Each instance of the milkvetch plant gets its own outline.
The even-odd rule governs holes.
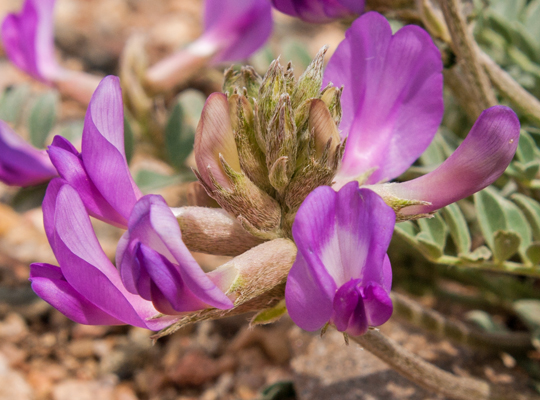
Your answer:
[[[250,67],[225,72],[224,92],[208,96],[195,136],[195,157],[200,184],[221,209],[203,207],[170,208],[159,195],[142,195],[130,174],[124,153],[122,97],[117,78],[105,77],[94,94],[87,110],[80,154],[66,139],[56,137],[48,152],[60,176],[51,183],[44,202],[45,229],[61,268],[43,264],[32,265],[31,280],[37,293],[71,318],[84,323],[126,323],[156,329],[167,327],[163,334],[191,321],[271,308],[284,297],[292,319],[305,330],[316,330],[329,323],[346,334],[359,335],[387,321],[392,313],[390,262],[386,253],[396,219],[421,218],[492,183],[510,162],[517,145],[520,126],[514,113],[506,107],[494,107],[482,114],[465,141],[440,168],[418,179],[402,183],[383,183],[400,175],[429,145],[443,116],[440,54],[427,34],[418,27],[405,27],[393,35],[387,21],[377,13],[368,13],[355,21],[324,72],[324,48],[297,80],[290,64],[284,68],[277,59],[262,78]],[[89,223],[88,214],[126,230],[117,247],[116,269],[99,254],[103,254]],[[187,249],[237,256],[212,272],[204,273]],[[111,292],[109,297],[96,295],[101,289]],[[466,180],[454,175],[455,171],[467,175]],[[228,251],[213,243],[227,243]],[[457,190],[440,190],[440,184]],[[79,231],[68,234],[74,225]]]

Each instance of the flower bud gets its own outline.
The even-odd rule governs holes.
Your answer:
[[[258,73],[250,66],[244,66],[238,71],[234,70],[232,67],[225,71],[224,77],[223,92],[230,96],[234,94],[235,90],[240,92],[245,88],[249,100],[258,96],[259,89],[263,80]]]
[[[292,95],[292,104],[295,109],[305,101],[308,99],[318,97],[320,94],[323,76],[324,58],[329,46],[325,46],[319,50],[319,51],[306,70],[300,77]]]
[[[281,216],[280,208],[277,202],[264,191],[255,185],[242,171],[233,132],[229,105],[225,94],[215,93],[209,97],[203,110],[195,138],[195,156],[198,169],[197,175],[208,193],[212,197],[227,211],[239,219],[246,230],[257,236],[267,239],[277,237]]]
[[[281,193],[287,185],[294,172],[297,152],[296,128],[294,120],[294,115],[289,95],[284,93],[280,99],[273,116],[268,126],[268,132],[266,138],[266,159],[267,165],[271,174],[270,181],[276,190]],[[279,167],[275,166],[277,162],[281,165]]]

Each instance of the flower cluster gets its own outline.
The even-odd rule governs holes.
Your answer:
[[[422,217],[488,186],[501,174],[514,156],[519,136],[519,120],[508,107],[496,106],[483,112],[460,147],[439,168],[419,178],[404,183],[387,183],[401,174],[422,154],[434,137],[443,116],[441,55],[428,34],[417,26],[406,26],[393,35],[389,23],[380,14],[368,13],[355,20],[324,71],[324,48],[297,80],[290,63],[284,67],[276,59],[262,78],[250,67],[226,71],[223,92],[208,96],[196,133],[194,150],[200,184],[222,210],[207,208],[205,198],[198,207],[169,208],[161,196],[143,195],[131,177],[124,152],[122,95],[117,77],[103,78],[90,101],[85,120],[81,153],[64,138],[55,137],[48,154],[59,176],[50,183],[43,205],[46,234],[60,266],[32,264],[31,281],[35,292],[74,321],[90,324],[130,324],[156,330],[177,323],[267,308],[284,298],[291,318],[305,330],[316,330],[329,323],[348,335],[362,335],[369,327],[384,324],[392,313],[391,290],[392,274],[387,251],[396,220]],[[189,49],[194,54],[221,60],[245,57],[262,43],[270,32],[269,3],[246,0],[239,15],[227,1],[207,1],[206,33]],[[362,1],[273,1],[275,8],[316,22],[362,13]],[[116,267],[106,258],[93,231],[89,215],[127,230],[117,246]],[[238,256],[210,273],[205,273],[188,250]],[[44,74],[38,62],[18,65],[32,73]],[[220,20],[220,12],[231,17]]]

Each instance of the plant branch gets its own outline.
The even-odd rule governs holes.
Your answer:
[[[540,397],[520,394],[514,392],[510,393],[506,388],[492,385],[480,379],[456,376],[433,365],[407,350],[393,340],[385,336],[376,330],[370,330],[365,335],[349,338],[382,360],[403,376],[426,389],[443,395],[456,400],[539,400]]]
[[[417,302],[396,292],[392,292],[391,295],[394,307],[394,315],[426,330],[449,339],[457,343],[485,349],[506,352],[513,354],[526,352],[534,349],[531,342],[531,336],[527,333],[494,333],[484,332],[470,328],[466,325],[459,321],[451,321],[441,314],[433,310],[426,309]]]
[[[520,85],[504,70],[486,54],[480,51],[480,59],[493,84],[500,92],[507,99],[517,108],[523,113],[527,115],[536,124],[540,127],[540,101],[528,92]]]
[[[452,47],[458,59],[458,62],[462,69],[469,84],[469,90],[473,93],[479,108],[482,110],[497,104],[497,100],[491,86],[487,75],[480,62],[477,50],[477,46],[461,12],[461,2],[458,0],[441,0],[441,6],[452,40]]]

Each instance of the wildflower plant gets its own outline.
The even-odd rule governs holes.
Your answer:
[[[32,263],[30,278],[35,293],[72,320],[83,324],[106,325],[128,324],[157,331],[155,339],[171,333],[191,322],[253,312],[252,324],[272,322],[287,313],[296,325],[308,332],[333,328],[356,340],[404,373],[403,366],[413,362],[419,373],[412,378],[435,391],[440,379],[449,381],[440,391],[448,395],[453,383],[465,391],[456,398],[486,398],[483,388],[452,376],[430,379],[441,372],[405,354],[374,332],[407,303],[392,291],[394,273],[391,242],[394,232],[433,263],[538,276],[540,204],[511,185],[514,179],[527,190],[535,186],[538,150],[532,135],[522,132],[518,115],[510,108],[492,101],[495,96],[474,76],[487,76],[467,63],[468,48],[458,47],[471,38],[455,27],[464,21],[446,1],[442,7],[446,21],[429,1],[419,5],[419,18],[430,32],[411,24],[394,31],[383,15],[370,11],[351,21],[364,11],[364,1],[206,1],[204,34],[192,44],[149,68],[132,47],[123,60],[132,75],[108,76],[99,81],[90,98],[79,98],[88,103],[80,145],[55,135],[45,155],[16,136],[5,122],[0,123],[0,180],[20,187],[50,180],[43,202],[44,229],[58,264]],[[188,151],[173,166],[193,180],[188,189],[189,206],[170,207],[160,194],[148,194],[131,174],[126,149],[125,99],[144,140],[163,158],[165,139],[158,133],[169,128],[182,112],[177,106],[167,125],[159,117],[159,95],[187,82],[200,67],[247,57],[267,40],[272,27],[271,5],[283,12],[316,24],[338,19],[349,21],[345,37],[326,62],[328,47],[323,47],[300,75],[289,62],[276,58],[262,75],[249,65],[225,70],[221,91],[208,94],[194,134],[175,143],[193,143],[193,176],[184,165]],[[59,88],[71,73],[58,66],[52,47],[52,2],[27,1],[21,15],[7,17],[2,30],[7,54],[18,67],[40,81]],[[464,81],[472,79],[478,108],[470,122],[470,130],[463,140],[454,139],[451,146],[443,138],[443,64],[440,40],[446,40],[463,63]],[[106,256],[96,236],[90,217],[124,229],[113,262]],[[469,223],[456,203],[473,195],[485,244],[472,251]],[[204,271],[192,251],[234,257],[214,270]],[[501,177],[511,162],[502,191],[488,187]],[[444,77],[462,73],[447,69]],[[520,112],[531,109],[518,102]],[[454,247],[445,245],[449,233]]]

